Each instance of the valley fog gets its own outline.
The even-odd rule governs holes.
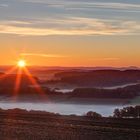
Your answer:
[[[122,108],[126,106],[124,105],[92,105],[94,104],[90,105],[84,104],[85,105],[81,104],[70,104],[54,103],[34,103],[18,102],[0,102],[0,107],[3,109],[12,109],[17,108],[29,110],[37,110],[50,112],[57,113],[65,115],[69,115],[73,114],[78,115],[83,115],[87,113],[89,111],[93,111],[99,113],[104,116],[109,116],[113,114],[114,109],[118,108]]]

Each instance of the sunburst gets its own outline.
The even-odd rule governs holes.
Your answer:
[[[25,67],[26,65],[26,61],[24,60],[20,60],[17,62],[17,66],[21,68]]]

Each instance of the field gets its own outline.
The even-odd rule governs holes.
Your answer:
[[[72,116],[64,116],[57,114],[53,114],[45,112],[41,112],[29,111],[31,112],[24,111],[14,110],[5,111],[1,110],[0,113],[0,140],[140,140],[140,119],[126,119],[106,118],[94,119],[90,117],[80,116],[70,115]]]

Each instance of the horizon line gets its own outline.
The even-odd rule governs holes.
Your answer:
[[[82,66],[84,65],[78,66],[60,66],[54,65],[54,66],[40,65],[28,65],[25,67],[50,67],[54,68],[52,67],[65,68],[139,68],[140,70],[140,66],[131,66],[133,65],[127,66]],[[15,66],[11,64],[7,64],[5,65],[0,65],[0,67],[8,67]]]

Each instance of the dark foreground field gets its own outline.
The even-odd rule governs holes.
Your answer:
[[[1,110],[0,113],[0,140],[140,140],[140,120],[138,119],[125,119],[105,118],[95,119],[83,116],[63,116],[49,113],[41,112],[35,112],[33,111],[29,112],[25,111],[13,110],[5,111]]]

